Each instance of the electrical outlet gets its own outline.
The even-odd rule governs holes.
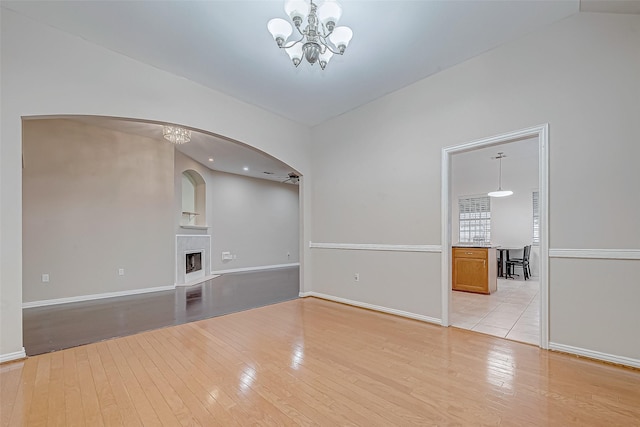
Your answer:
[[[120,276],[124,276],[125,272],[124,268],[119,268],[118,271],[118,275]]]
[[[355,273],[354,276],[354,281],[359,282],[360,278],[359,273]]]
[[[49,282],[50,281],[49,274],[42,274],[42,279],[41,279],[43,283]]]

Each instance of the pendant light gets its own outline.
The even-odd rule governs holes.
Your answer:
[[[503,190],[501,186],[502,168],[501,163],[503,158],[507,157],[505,156],[503,152],[499,152],[497,156],[492,158],[493,159],[499,159],[499,186],[498,190],[489,192],[487,196],[494,197],[504,197],[511,196],[514,192],[510,190]]]

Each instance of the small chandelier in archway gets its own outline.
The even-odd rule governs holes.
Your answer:
[[[163,128],[163,135],[165,139],[175,144],[183,144],[188,143],[191,139],[191,131],[187,129],[175,126],[164,125]]]

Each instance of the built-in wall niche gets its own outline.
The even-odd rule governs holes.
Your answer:
[[[186,228],[207,228],[206,221],[206,184],[203,178],[198,172],[191,170],[187,170],[182,173],[182,208],[180,226]]]

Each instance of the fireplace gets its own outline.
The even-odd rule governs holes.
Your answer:
[[[207,276],[211,274],[211,235],[176,235],[175,269],[176,275],[175,282],[177,286],[190,285],[197,283]]]
[[[185,253],[184,261],[185,259],[185,283],[205,276],[203,266],[203,251],[189,251]]]
[[[202,269],[202,252],[195,252],[193,253],[187,253],[185,257],[186,261],[186,265],[185,269],[187,275],[188,274],[198,271]]]

